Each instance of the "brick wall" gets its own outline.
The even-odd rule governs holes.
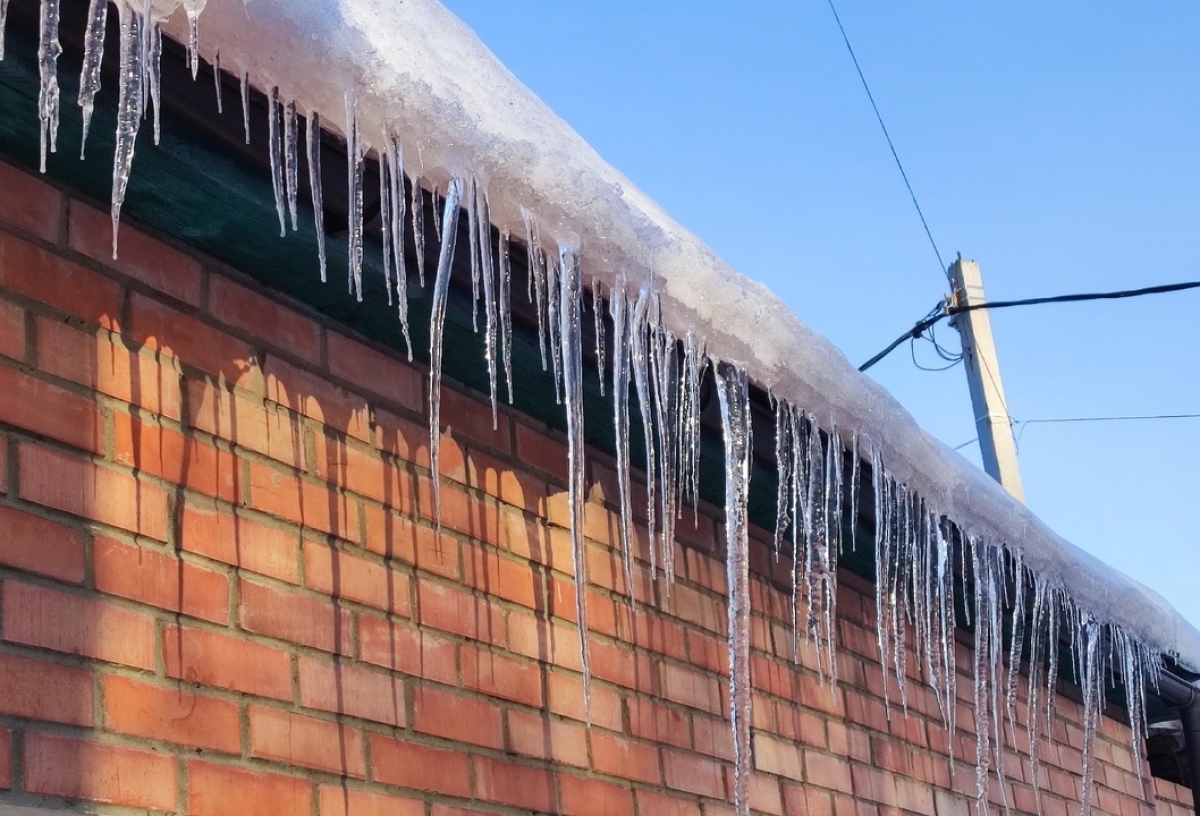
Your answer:
[[[451,390],[444,395],[441,470],[444,532],[438,536],[431,513],[424,372],[212,264],[124,225],[120,261],[111,261],[108,216],[11,166],[0,164],[0,807],[76,802],[167,813],[446,816],[537,811],[614,816],[729,814],[732,748],[727,726],[724,574],[712,512],[679,526],[679,582],[668,592],[639,564],[632,612],[616,541],[615,476],[604,455],[593,455],[587,521],[594,684],[591,727],[585,723],[565,491],[566,453],[562,438],[518,414],[503,414],[497,432],[478,398]],[[784,563],[775,567],[760,544],[753,590],[754,808],[766,814],[967,813],[974,788],[974,736],[943,729],[931,691],[913,683],[909,715],[885,712],[873,630],[873,588],[846,574],[840,587],[840,686],[821,688],[813,651],[802,643],[799,667],[792,663]],[[1167,783],[1138,781],[1126,727],[1105,718],[1097,747],[1097,811],[1118,815],[1184,812],[1191,794]],[[1063,697],[1053,738],[1043,749],[1043,808],[1051,816],[1076,812],[1080,783],[1081,707]],[[1031,812],[1035,803],[1024,763],[1012,759],[1007,794],[1016,812]],[[970,726],[970,678],[961,676],[958,723]]]

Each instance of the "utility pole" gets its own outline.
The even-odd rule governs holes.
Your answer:
[[[951,323],[961,334],[964,358],[984,468],[988,473],[1019,501],[1024,501],[1015,443],[1004,394],[988,311],[977,308],[956,314]],[[979,265],[973,261],[962,259],[961,254],[948,271],[953,290],[952,303],[955,307],[977,306],[986,302]]]

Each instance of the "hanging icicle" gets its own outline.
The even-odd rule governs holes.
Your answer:
[[[144,108],[144,67],[146,14],[122,3],[118,6],[121,34],[119,95],[115,144],[111,211],[113,226],[113,257],[117,258],[120,215],[130,177],[136,142]]]
[[[40,134],[40,171],[46,173],[48,153],[57,151],[57,135],[60,117],[60,91],[57,75],[57,61],[62,52],[59,36],[59,23],[60,15],[59,0],[41,0],[40,13],[38,58],[40,77],[39,106]]]
[[[406,206],[404,171],[404,154],[399,139],[392,138],[389,146],[384,148],[385,153],[390,152],[390,168],[391,224],[393,263],[395,269],[398,313],[409,361],[413,361],[413,351],[408,318],[408,283],[404,241]]]
[[[241,97],[245,138],[246,145],[251,145],[250,114],[250,88],[248,71],[243,69],[241,76]]]
[[[499,254],[500,260],[499,307],[501,324],[500,329],[500,338],[507,391],[508,403],[512,406],[514,399],[514,392],[512,358],[512,316],[511,295],[512,273],[511,250],[511,235],[506,227],[501,233]]]
[[[349,287],[359,303],[363,301],[363,265],[364,249],[363,245],[364,233],[363,213],[364,209],[364,159],[361,140],[360,123],[356,101],[348,94],[345,99],[346,109],[346,120],[349,205]]]
[[[275,205],[280,228],[280,237],[286,237],[285,190],[283,159],[283,146],[280,122],[280,109],[281,105],[278,87],[273,87],[268,98],[268,120],[270,168]]]
[[[292,231],[298,231],[299,148],[299,139],[297,105],[296,100],[290,100],[283,110],[283,140],[284,174],[288,209]]]
[[[456,176],[450,180],[445,201],[444,221],[447,227],[446,238],[442,241],[434,286],[430,334],[430,388],[429,392],[431,480],[434,516],[439,533],[441,528],[439,459],[440,445],[440,400],[444,331],[449,285],[457,233],[457,225],[462,192],[462,180]]]
[[[80,158],[84,159],[87,139],[94,110],[95,97],[101,86],[101,75],[108,8],[108,0],[90,0],[84,48],[84,58],[80,81],[79,105],[82,110],[82,132]]]
[[[630,394],[630,336],[631,324],[626,303],[626,295],[622,285],[610,291],[609,303],[613,326],[612,371],[612,397],[613,401],[618,485],[621,520],[620,530],[623,565],[631,603],[636,599],[636,587],[632,571],[634,532],[631,479],[629,398]]]
[[[319,113],[311,112],[306,131],[306,143],[310,186],[314,216],[314,224],[318,247],[320,278],[323,284],[327,279],[327,256],[325,239],[323,197],[321,170],[320,143],[321,130]]]

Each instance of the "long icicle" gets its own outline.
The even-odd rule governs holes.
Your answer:
[[[119,7],[121,37],[120,62],[121,67],[115,143],[111,214],[113,225],[113,257],[117,258],[120,215],[129,181],[138,133],[143,113],[145,72],[143,68],[146,14],[123,3]]]
[[[477,224],[479,233],[478,238],[480,251],[482,287],[485,304],[486,323],[485,328],[485,358],[488,370],[493,424],[493,430],[498,429],[498,363],[497,354],[498,336],[495,268],[492,246],[490,199],[486,189],[477,190],[476,205],[478,212]],[[578,266],[578,255],[574,254],[575,262]]]
[[[446,227],[441,245],[433,293],[430,335],[430,380],[429,403],[431,478],[434,517],[439,533],[441,528],[439,459],[440,447],[440,396],[445,323],[448,293],[456,239],[462,188],[462,180],[456,175],[449,183],[445,200],[444,222]]]
[[[363,261],[364,249],[363,245],[364,231],[363,217],[364,197],[363,185],[364,175],[364,159],[362,150],[360,124],[357,102],[351,95],[347,93],[346,100],[347,167],[349,198],[349,285],[358,302],[363,302]]]
[[[586,721],[591,723],[591,671],[586,599],[587,593],[587,577],[584,526],[585,479],[581,305],[581,279],[579,258],[576,250],[563,247],[560,251],[559,321],[558,330],[563,357],[564,399],[567,414],[569,446],[569,498],[577,619],[579,632]]]
[[[5,32],[9,0],[0,0],[0,61],[3,61],[5,54]]]
[[[295,100],[290,100],[283,110],[283,149],[286,196],[292,232],[298,231],[299,150],[299,138],[297,104]]]
[[[58,0],[41,0],[40,12],[38,57],[40,77],[39,106],[40,134],[40,171],[46,173],[48,152],[57,152],[57,134],[60,117],[60,90],[57,75],[57,61],[62,52],[59,36],[60,9]]]
[[[395,268],[396,279],[398,315],[406,345],[409,362],[413,361],[413,352],[408,313],[408,284],[404,241],[406,205],[404,174],[404,154],[402,145],[398,139],[393,138],[389,147],[384,148],[385,153],[390,150],[391,162],[390,193],[391,197],[392,239],[393,264]]]
[[[718,368],[717,381],[724,435],[726,483],[725,523],[726,527],[728,602],[729,658],[730,677],[729,706],[734,754],[734,803],[736,816],[750,816],[749,786],[752,773],[751,742],[750,630],[748,503],[751,449],[751,419],[746,370],[726,363]]]
[[[314,111],[310,115],[306,130],[306,139],[310,186],[314,216],[314,224],[317,240],[321,282],[327,282],[327,256],[325,239],[323,195],[321,172],[320,139],[321,130],[319,113]]]
[[[268,98],[269,154],[271,176],[276,210],[280,228],[280,237],[286,237],[286,224],[282,135],[280,124],[280,102],[279,87],[273,87]]]
[[[634,535],[634,527],[630,473],[630,450],[629,446],[630,424],[629,406],[630,386],[630,324],[625,291],[621,284],[610,290],[609,306],[613,324],[612,363],[612,388],[618,483],[621,519],[620,531],[624,571],[631,604],[637,598],[632,568]]]
[[[90,0],[88,15],[88,23],[85,39],[84,61],[81,73],[79,97],[78,102],[81,109],[83,122],[80,155],[81,161],[85,156],[86,144],[94,108],[95,97],[101,86],[101,75],[108,8],[108,0]]]
[[[512,357],[512,320],[511,299],[512,277],[511,250],[511,234],[506,226],[501,232],[499,249],[500,269],[499,287],[500,339],[507,391],[508,403],[512,404],[514,400],[514,391]]]

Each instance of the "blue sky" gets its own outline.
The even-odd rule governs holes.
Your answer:
[[[913,324],[947,293],[943,273],[908,197],[825,0],[739,4],[698,0],[580,2],[444,0],[518,76],[604,156],[742,272],[769,284],[808,323],[860,364]],[[990,300],[1119,289],[1200,278],[1200,6],[1187,0],[1143,4],[1107,2],[907,3],[842,1],[838,9],[944,258],[960,253],[980,262]],[[1028,505],[1060,534],[1162,593],[1194,624],[1200,626],[1196,459],[1200,453],[1200,420],[1026,426],[1020,429],[1020,461]],[[1200,291],[1138,300],[993,312],[992,318],[1011,415],[1018,419],[1200,412]],[[933,434],[954,447],[976,436],[962,367],[938,374],[918,370],[906,345],[870,372]],[[917,345],[918,362],[937,365],[931,346]],[[938,339],[956,348],[955,332],[944,325]],[[961,452],[978,463],[976,445]]]

